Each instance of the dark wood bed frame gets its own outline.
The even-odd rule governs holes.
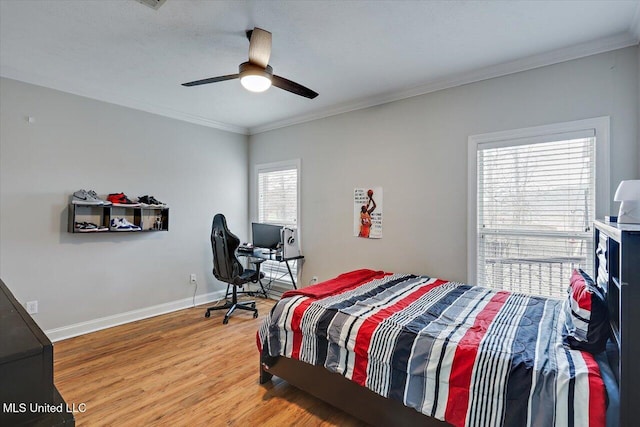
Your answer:
[[[595,272],[594,277],[602,283],[605,274],[608,287],[609,307],[611,315],[612,335],[616,350],[610,357],[610,364],[618,380],[620,391],[620,404],[619,425],[623,427],[635,425],[640,418],[640,405],[634,400],[640,397],[640,363],[636,360],[640,355],[640,253],[640,225],[620,225],[598,221],[594,224]],[[273,375],[281,378],[290,384],[373,426],[412,426],[441,427],[449,424],[423,414],[394,400],[385,398],[349,380],[343,376],[329,371],[324,368],[284,357],[276,357],[260,362],[260,385],[270,381]],[[638,304],[634,309],[633,304]]]
[[[361,386],[341,375],[328,371],[324,367],[311,365],[297,360],[284,357],[277,357],[271,365],[261,363],[260,370],[260,383],[263,384],[269,381],[273,375],[282,378],[290,384],[373,426],[387,427],[392,426],[414,426],[437,427],[450,426],[449,424],[428,416],[424,415],[412,408],[405,406],[398,401],[386,398],[366,388]]]

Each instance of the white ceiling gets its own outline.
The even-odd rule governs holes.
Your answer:
[[[640,1],[259,1],[168,0],[156,11],[133,0],[0,0],[0,76],[11,78],[204,125],[242,133],[255,133],[304,121],[417,95],[427,92],[635,44],[640,40]],[[244,31],[256,26],[274,33],[270,64],[277,75],[291,79],[320,93],[313,101],[273,87],[261,95],[248,92],[235,80],[188,88],[179,83],[237,72],[238,65],[248,59],[248,44]]]

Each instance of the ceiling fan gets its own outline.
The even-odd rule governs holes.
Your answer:
[[[272,33],[256,27],[252,30],[248,30],[246,33],[250,42],[249,51],[249,58],[248,62],[244,62],[239,65],[239,73],[215,77],[184,83],[181,85],[189,87],[235,79],[239,78],[242,85],[248,90],[255,92],[261,92],[265,91],[272,85],[300,96],[312,99],[318,96],[316,92],[299,84],[287,79],[273,74],[273,69],[268,64],[271,52],[272,38]]]

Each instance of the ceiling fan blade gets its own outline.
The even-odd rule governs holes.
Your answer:
[[[272,85],[295,94],[311,99],[313,99],[318,96],[318,93],[299,84],[279,76],[273,75],[272,78]]]
[[[239,77],[239,74],[230,74],[232,75],[227,75],[209,78],[190,82],[181,84],[184,86],[190,87],[191,86],[196,86],[201,85],[218,82],[235,79]]]
[[[251,32],[250,38],[249,55],[249,62],[258,65],[265,69],[268,64],[270,56],[272,44],[272,33],[256,27]]]

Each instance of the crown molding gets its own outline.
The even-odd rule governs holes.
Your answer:
[[[249,131],[247,127],[238,126],[217,121],[161,106],[151,104],[135,99],[125,97],[113,96],[111,93],[96,91],[96,88],[86,89],[78,87],[64,82],[49,80],[45,77],[38,75],[26,74],[15,69],[4,66],[0,73],[1,77],[60,91],[87,98],[138,110],[178,120],[233,133],[248,135]]]
[[[635,34],[625,33],[548,52],[475,70],[453,75],[402,91],[373,96],[356,101],[342,104],[320,111],[309,114],[297,116],[249,128],[249,136],[277,129],[379,105],[409,98],[463,85],[568,61],[635,45],[639,43],[639,39]],[[640,15],[640,4],[633,21],[637,22]]]
[[[404,90],[380,94],[336,105],[311,113],[292,117],[252,127],[244,127],[221,122],[161,106],[151,104],[135,99],[115,96],[105,91],[100,93],[93,88],[79,88],[68,82],[51,81],[45,76],[16,70],[5,66],[0,71],[0,76],[89,98],[195,124],[243,135],[253,135],[277,129],[401,100],[467,84],[529,70],[635,45],[640,42],[640,3],[634,15],[629,31],[625,33],[548,52],[467,72],[455,74]]]

